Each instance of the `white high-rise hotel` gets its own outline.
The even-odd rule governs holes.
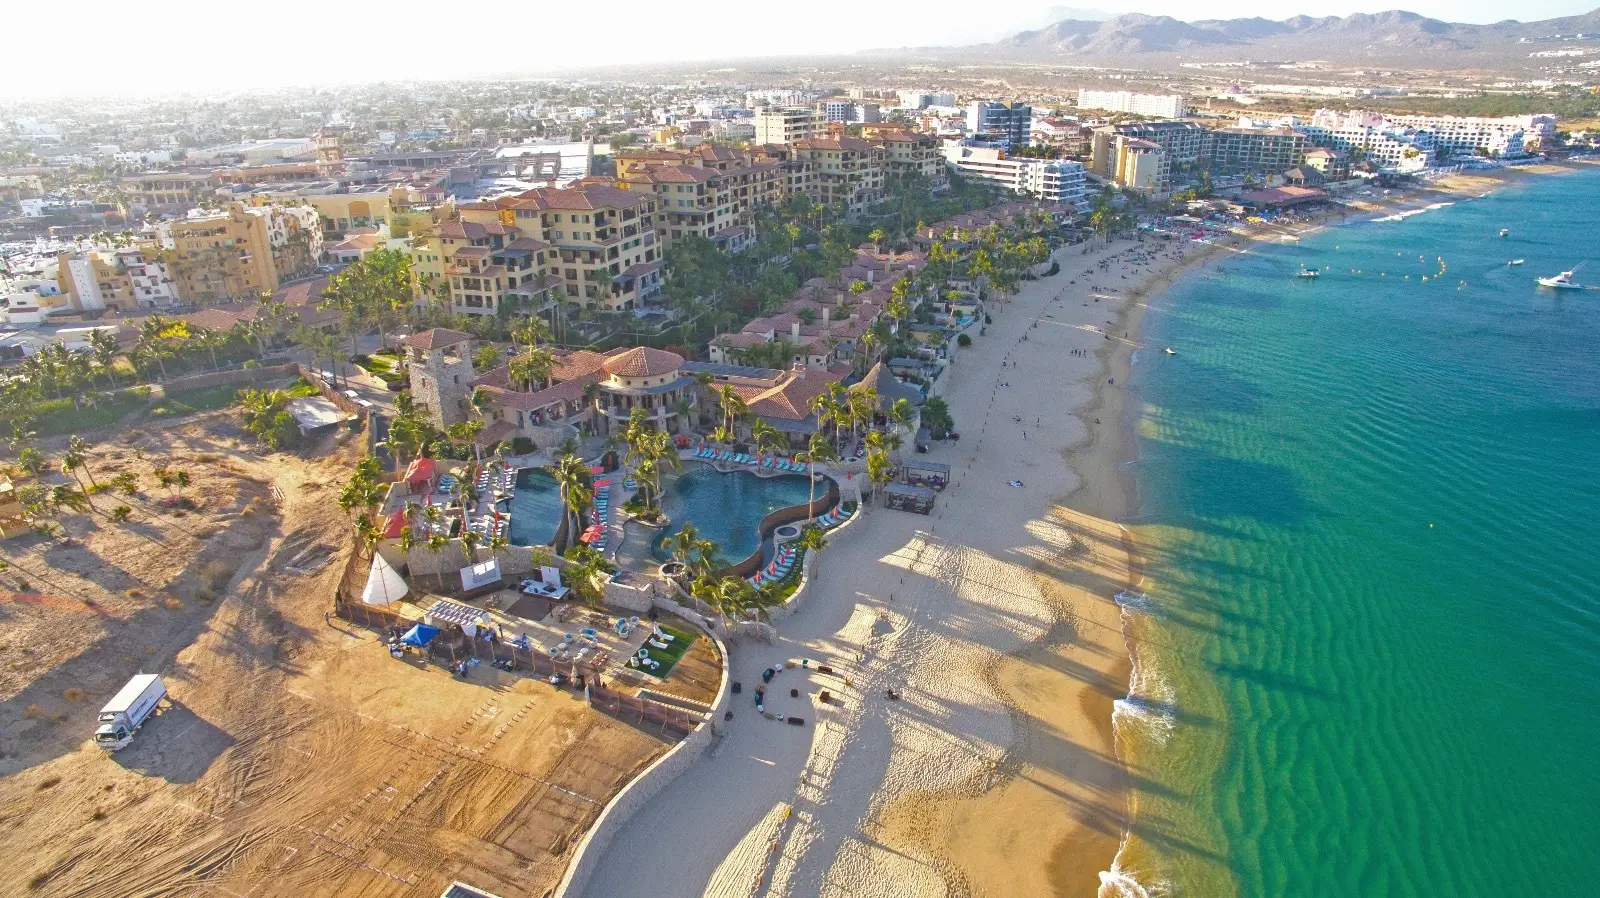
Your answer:
[[[1186,113],[1186,105],[1181,95],[1161,95],[1134,93],[1126,91],[1105,91],[1079,90],[1078,107],[1084,109],[1101,110],[1162,118],[1182,118]]]
[[[1436,150],[1450,156],[1484,155],[1494,157],[1523,155],[1528,146],[1547,141],[1555,134],[1556,117],[1552,115],[1511,116],[1498,118],[1413,115],[1395,115],[1366,111],[1341,112],[1329,109],[1318,109],[1309,126],[1336,139],[1349,137],[1358,132],[1427,132]]]

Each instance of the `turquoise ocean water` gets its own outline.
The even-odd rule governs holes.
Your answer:
[[[1600,171],[1538,178],[1398,220],[1353,222],[1188,275],[1149,310],[1134,382],[1140,398],[1137,531],[1150,563],[1146,595],[1124,605],[1138,665],[1133,694],[1117,711],[1118,742],[1134,774],[1136,811],[1131,835],[1103,893],[1214,896],[1579,896],[1600,894],[1600,291],[1555,294],[1532,281],[1592,258],[1577,280],[1600,285]],[[1302,264],[1325,272],[1312,284],[1291,278]]]

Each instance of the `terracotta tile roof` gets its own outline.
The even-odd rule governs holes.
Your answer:
[[[811,416],[810,401],[826,391],[829,385],[840,378],[831,371],[819,371],[812,368],[799,373],[788,371],[779,384],[747,400],[751,412],[760,416],[795,421],[803,420]]]
[[[654,200],[651,196],[613,186],[594,184],[584,184],[563,189],[551,188],[538,188],[520,194],[514,208],[527,208],[588,211],[611,207],[630,208]]]
[[[586,385],[600,381],[600,372],[593,372],[532,393],[494,387],[488,388],[501,406],[526,411],[538,409],[560,402],[569,402],[582,398]]]
[[[609,355],[604,366],[606,371],[614,376],[635,377],[645,377],[661,375],[676,371],[680,368],[685,359],[672,352],[645,347],[635,347]]]
[[[199,311],[182,316],[182,320],[192,328],[211,331],[228,331],[246,319],[237,312],[214,308]]]
[[[509,422],[501,420],[488,423],[474,441],[478,446],[487,447],[505,440],[511,437],[515,430],[514,426]]]
[[[872,143],[864,139],[848,137],[838,137],[836,138],[812,138],[795,141],[793,145],[796,149],[817,150],[838,150],[860,152],[870,152],[874,147]]]
[[[719,179],[723,174],[712,169],[684,166],[666,166],[650,170],[650,173],[656,181],[667,183],[704,183]]]
[[[506,245],[506,249],[523,250],[535,251],[548,248],[549,244],[537,239],[530,237],[520,237]]]
[[[282,302],[289,306],[318,303],[328,284],[328,278],[324,275],[310,280],[285,287],[273,293],[273,300]]]
[[[474,378],[473,385],[478,386],[501,389],[510,389],[509,365],[500,365],[481,374]]]
[[[445,328],[434,328],[403,338],[400,342],[405,345],[427,350],[455,345],[473,339],[469,334]]]
[[[752,346],[764,344],[768,342],[762,333],[747,330],[738,333],[726,334],[716,337],[713,342],[721,346],[729,348],[748,348]]]
[[[603,369],[607,356],[587,350],[575,350],[568,352],[555,352],[555,363],[550,374],[555,381],[564,381],[598,373]]]

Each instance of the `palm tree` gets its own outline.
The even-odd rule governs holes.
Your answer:
[[[906,398],[895,399],[888,411],[888,417],[892,423],[910,429],[917,416],[915,408]]]
[[[703,596],[722,619],[722,629],[726,633],[728,613],[738,614],[755,606],[757,597],[756,589],[742,577],[728,576],[709,584],[709,589],[703,589]]]
[[[562,502],[569,516],[569,539],[576,541],[579,531],[578,524],[581,520],[582,511],[589,505],[589,473],[587,467],[576,455],[569,453],[559,458],[552,472],[554,478],[557,482]]]
[[[879,449],[869,449],[867,456],[867,472],[869,480],[873,483],[875,494],[891,480],[894,466],[886,451]]]
[[[410,525],[402,527],[398,535],[398,547],[401,553],[403,565],[409,563],[410,555],[417,544],[417,536]]]
[[[698,530],[692,521],[685,521],[677,532],[670,536],[665,542],[672,558],[688,567],[699,541]]]
[[[751,426],[751,441],[755,445],[758,455],[766,455],[774,452],[788,441],[782,433],[762,419],[756,417]]]
[[[87,454],[89,446],[86,440],[78,435],[73,435],[69,438],[68,449],[68,454],[75,459],[74,467],[82,469],[93,487],[99,486],[87,464]]]
[[[838,456],[833,443],[819,430],[811,435],[807,451],[808,479],[810,485],[810,497],[808,503],[808,518],[815,518],[816,463],[820,460],[825,461],[836,460]]]
[[[731,384],[724,384],[718,394],[718,401],[724,411],[725,427],[730,434],[734,432],[734,422],[748,412],[748,406]]]
[[[487,537],[486,546],[491,554],[491,558],[498,563],[501,555],[509,546],[509,541],[507,537],[504,533],[496,532]]]
[[[828,542],[821,527],[813,525],[804,528],[795,543],[803,550],[808,553],[816,553],[827,547]],[[815,570],[815,562],[812,569]]]
[[[119,348],[116,338],[108,332],[100,330],[91,331],[89,338],[90,351],[97,365],[105,372],[113,388],[117,386],[114,368],[114,364]]]
[[[476,563],[475,552],[482,540],[482,536],[475,531],[468,529],[463,531],[460,537],[467,561],[469,565]]]
[[[528,350],[512,359],[508,364],[508,373],[511,381],[522,385],[529,392],[535,392],[544,388],[555,366],[555,358],[549,350],[537,347],[530,346]]]
[[[428,536],[426,547],[429,553],[435,558],[437,578],[440,592],[443,592],[443,566],[437,562],[442,561],[439,557],[449,544],[448,538],[441,534],[432,533]]]

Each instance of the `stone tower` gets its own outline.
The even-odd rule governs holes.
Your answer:
[[[468,334],[444,328],[435,328],[404,338],[401,342],[407,354],[411,394],[417,405],[425,409],[427,417],[437,426],[442,427],[467,420],[468,414],[468,399],[473,388],[472,337]]]

